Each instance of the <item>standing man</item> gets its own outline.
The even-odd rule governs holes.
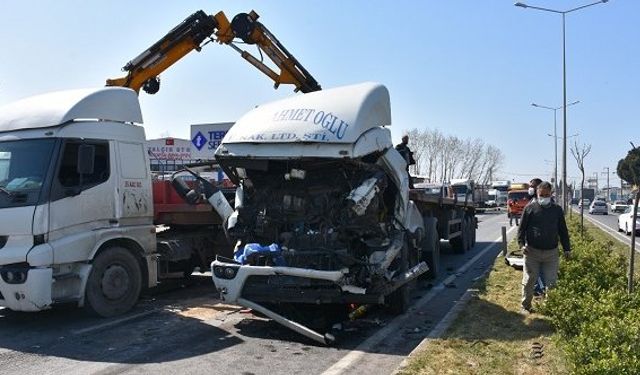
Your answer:
[[[559,262],[558,241],[562,244],[565,258],[569,258],[571,249],[569,236],[562,208],[551,201],[552,185],[546,181],[537,186],[537,200],[525,207],[518,232],[518,244],[522,248],[524,256],[524,267],[523,271],[521,312],[526,313],[532,312],[531,305],[535,284],[541,270],[544,275],[547,288],[554,287],[557,281]]]
[[[529,201],[530,203],[534,202],[537,198],[537,194],[536,192],[537,188],[543,181],[539,178],[534,178],[530,180],[529,185],[528,193],[529,195]]]
[[[409,166],[416,164],[416,163],[413,157],[413,152],[409,149],[408,144],[409,139],[408,135],[403,135],[401,143],[395,146],[395,148],[403,157],[407,163],[406,169],[409,179],[409,188],[412,189],[414,188],[412,179],[409,173]]]

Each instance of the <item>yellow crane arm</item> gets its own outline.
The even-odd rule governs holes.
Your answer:
[[[124,66],[122,70],[127,72],[126,76],[120,78],[107,80],[107,86],[115,86],[128,87],[138,92],[141,88],[150,95],[158,92],[160,83],[159,75],[193,50],[200,51],[201,47],[213,40],[221,44],[227,44],[240,53],[242,57],[274,81],[275,89],[281,84],[295,84],[295,91],[309,92],[321,90],[320,86],[311,75],[261,23],[257,22],[259,16],[253,11],[236,15],[230,23],[224,12],[218,12],[215,16],[211,16],[200,10],[187,18],[157,42]],[[277,73],[263,62],[232,42],[238,37],[248,44],[255,44],[279,69],[281,73]]]

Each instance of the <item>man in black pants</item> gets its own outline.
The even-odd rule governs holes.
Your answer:
[[[518,231],[518,242],[523,251],[524,257],[522,300],[522,313],[531,313],[531,302],[533,297],[534,287],[541,270],[544,275],[547,288],[554,287],[557,281],[559,262],[558,241],[562,244],[565,258],[569,257],[571,249],[567,226],[562,208],[551,201],[552,185],[545,181],[540,184],[537,189],[537,200],[525,207]]]
[[[408,144],[409,139],[408,135],[403,135],[401,143],[395,146],[395,148],[403,157],[407,163],[406,169],[409,179],[409,188],[412,189],[414,188],[412,179],[409,173],[409,166],[416,164],[416,163],[413,157],[413,152],[409,149]]]

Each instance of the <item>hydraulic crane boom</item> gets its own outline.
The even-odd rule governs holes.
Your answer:
[[[219,12],[214,16],[208,15],[201,9],[190,16],[173,29],[165,36],[123,67],[123,71],[128,72],[126,76],[120,78],[107,80],[107,86],[115,86],[128,87],[139,93],[140,88],[151,95],[159,90],[160,82],[159,75],[164,71],[193,50],[200,51],[203,46],[211,41],[229,45],[245,59],[274,81],[274,89],[281,84],[295,84],[295,91],[309,92],[321,90],[321,86],[311,75],[287,50],[264,25],[257,21],[259,15],[253,11],[236,15],[230,23],[224,12]],[[237,38],[241,39],[244,43],[257,45],[261,55],[263,51],[279,69],[280,73],[275,72],[260,59],[243,50],[232,42]]]

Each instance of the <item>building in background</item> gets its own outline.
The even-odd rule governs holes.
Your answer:
[[[197,161],[192,155],[193,146],[190,140],[186,139],[174,138],[163,138],[147,140],[147,151],[149,155],[151,172],[165,173],[172,172],[183,168],[185,164],[193,163]]]

